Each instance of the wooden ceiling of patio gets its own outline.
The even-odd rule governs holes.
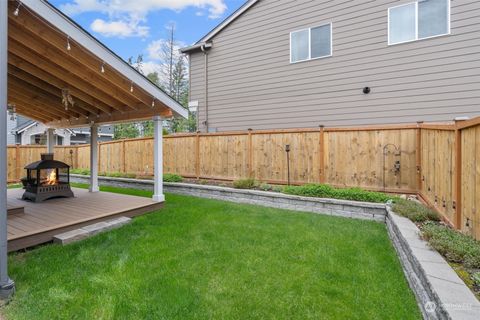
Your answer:
[[[172,116],[172,111],[160,101],[155,99],[106,63],[102,72],[103,62],[53,26],[25,8],[21,8],[17,17],[13,13],[16,8],[16,2],[9,1],[8,62],[8,103],[14,105],[18,113],[39,121],[53,127],[68,127],[83,126],[93,123],[109,123],[147,119],[155,115]],[[66,108],[62,102],[62,89],[67,89],[75,104]],[[155,101],[153,108],[151,102]]]

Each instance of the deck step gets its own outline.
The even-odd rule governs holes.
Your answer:
[[[79,241],[97,234],[103,232],[117,228],[122,226],[131,222],[131,218],[126,217],[122,216],[122,217],[117,218],[100,222],[90,225],[85,226],[81,228],[73,230],[54,236],[53,239],[54,243],[58,243],[64,245],[74,242]]]
[[[21,215],[25,213],[24,210],[25,209],[24,206],[8,206],[7,213],[9,215]]]

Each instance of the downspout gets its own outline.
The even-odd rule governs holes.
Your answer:
[[[205,44],[203,44],[200,48],[201,50],[204,54],[204,70],[205,86],[204,91],[205,89],[204,95],[205,93],[205,120],[204,122],[206,129],[207,134],[209,132],[208,111],[208,52],[205,46]],[[199,118],[199,116],[196,117]]]

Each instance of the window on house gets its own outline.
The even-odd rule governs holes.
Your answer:
[[[448,34],[450,33],[450,0],[423,0],[389,8],[388,13],[388,44],[395,44],[413,41]]]
[[[293,32],[290,35],[290,59],[292,63],[325,57],[332,56],[332,39],[331,35],[332,31],[331,24],[321,26],[305,29]]]

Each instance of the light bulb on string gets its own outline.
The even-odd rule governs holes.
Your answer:
[[[21,4],[20,2],[14,11],[13,14],[14,16],[18,16],[19,15],[19,11]]]
[[[66,47],[69,52],[71,50],[71,46],[69,41],[70,37],[68,35],[67,40],[67,47]]]

